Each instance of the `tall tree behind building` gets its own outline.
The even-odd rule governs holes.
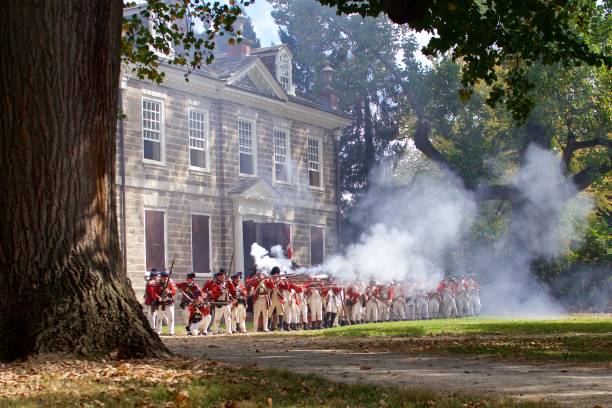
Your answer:
[[[294,58],[294,81],[299,91],[315,94],[321,85],[319,71],[326,59],[336,71],[333,87],[338,91],[340,109],[354,117],[352,125],[345,131],[340,143],[340,153],[342,224],[342,241],[347,243],[360,232],[363,226],[350,223],[350,214],[368,190],[370,173],[375,166],[383,161],[395,161],[404,148],[403,144],[397,143],[401,98],[399,90],[392,82],[391,74],[381,62],[373,57],[374,53],[396,65],[398,61],[397,56],[404,52],[411,54],[416,47],[414,40],[407,32],[406,28],[393,24],[386,18],[362,18],[358,16],[337,16],[333,9],[323,7],[313,0],[281,0],[272,2],[274,7],[273,16],[280,28],[279,33],[281,41],[290,47]]]

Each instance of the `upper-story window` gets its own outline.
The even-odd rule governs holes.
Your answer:
[[[189,139],[190,161],[190,166],[204,169],[208,168],[207,158],[208,142],[206,122],[206,116],[205,112],[197,110],[189,110]]]
[[[308,160],[309,182],[309,186],[320,188],[321,186],[321,150],[320,139],[316,138],[308,138]]]
[[[286,130],[278,129],[274,129],[274,177],[276,181],[285,182],[289,181],[288,167],[289,141],[288,135]]]
[[[142,117],[143,155],[144,159],[163,162],[162,127],[162,102],[150,99],[142,98]]]
[[[277,56],[276,68],[277,78],[280,83],[286,91],[291,91],[292,83],[292,70],[291,57],[282,49]]]
[[[239,118],[238,125],[239,147],[240,159],[239,157],[240,174],[247,175],[254,175],[255,151],[253,122]]]

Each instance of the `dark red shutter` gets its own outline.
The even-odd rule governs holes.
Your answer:
[[[208,216],[198,215],[192,215],[192,258],[193,272],[198,273],[208,273],[211,271],[210,264],[210,249],[209,222],[210,220]]]
[[[311,265],[318,265],[323,263],[324,259],[324,252],[323,231],[323,227],[310,227],[311,249]]]
[[[165,268],[165,244],[164,221],[165,212],[161,211],[151,210],[145,210],[145,230],[146,252],[146,269],[149,270],[153,268],[160,270]]]

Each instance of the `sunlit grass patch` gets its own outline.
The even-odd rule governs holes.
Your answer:
[[[331,329],[302,332],[309,335],[360,337],[368,337],[391,336],[395,337],[455,334],[483,334],[526,335],[576,333],[612,333],[612,315],[570,315],[553,319],[549,318],[499,318],[477,317],[454,319],[439,319],[397,322],[386,322],[340,327]]]

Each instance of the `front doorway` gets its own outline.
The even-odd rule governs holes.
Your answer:
[[[276,245],[281,245],[285,256],[287,256],[287,248],[290,242],[290,224],[280,223],[260,223],[252,221],[243,221],[242,225],[243,229],[243,247],[245,275],[249,275],[253,270],[254,264],[254,260],[250,253],[252,244],[256,243],[269,251]]]

